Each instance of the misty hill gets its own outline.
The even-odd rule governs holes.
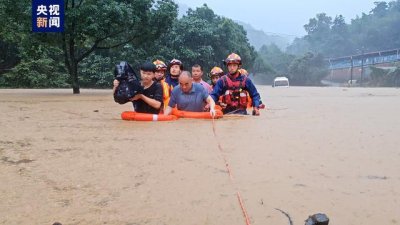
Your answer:
[[[400,48],[400,0],[388,2],[380,1],[374,2],[375,6],[368,14],[364,13],[347,23],[342,15],[338,15],[334,17],[329,16],[325,13],[318,13],[315,17],[310,19],[308,24],[304,26],[307,33],[303,38],[296,38],[291,46],[288,47],[287,53],[301,55],[307,52],[321,53],[324,57],[331,58],[363,54],[363,52],[376,52]]]
[[[253,45],[257,51],[261,48],[262,45],[269,45],[273,43],[275,43],[281,50],[285,50],[287,46],[291,43],[293,37],[286,37],[279,35],[269,35],[264,32],[265,31],[255,29],[255,28],[250,25],[240,21],[234,21],[243,26],[247,33],[247,36],[251,45]]]

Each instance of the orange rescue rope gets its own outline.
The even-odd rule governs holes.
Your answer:
[[[226,169],[229,175],[232,185],[234,185],[233,181],[233,176],[232,171],[229,165],[228,161],[225,156],[221,145],[218,139],[218,137],[216,133],[215,122],[214,118],[212,121],[213,128],[213,132],[214,136],[216,139],[218,144],[218,148],[223,159],[225,164]],[[242,199],[239,191],[237,189],[237,196],[240,206],[241,210],[242,210],[246,225],[251,225],[249,217],[246,210]]]

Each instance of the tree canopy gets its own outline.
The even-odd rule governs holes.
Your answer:
[[[304,37],[296,38],[292,44],[286,48],[286,52],[278,52],[275,46],[263,46],[259,52],[259,56],[263,58],[266,63],[270,65],[276,73],[273,76],[285,74],[293,80],[292,84],[307,85],[317,85],[321,82],[316,78],[323,78],[327,73],[327,64],[323,59],[353,55],[358,55],[364,52],[369,52],[396,49],[400,48],[400,0],[389,2],[375,2],[375,6],[368,14],[363,13],[361,17],[357,17],[347,24],[343,15],[338,15],[333,18],[323,13],[319,13],[306,24],[305,23],[304,28],[307,33]],[[377,75],[372,77],[371,85],[386,85],[394,80],[388,76],[381,76],[379,70],[372,69],[372,72]],[[388,79],[388,81],[383,82],[378,79]]]
[[[400,0],[388,2],[375,2],[375,7],[367,14],[363,13],[361,17],[358,16],[354,19],[352,19],[350,24],[345,24],[345,19],[342,15],[338,15],[333,19],[324,13],[317,14],[315,18],[311,18],[308,24],[304,25],[307,34],[302,38],[296,39],[292,45],[288,47],[288,53],[295,54],[303,54],[308,51],[321,53],[326,57],[336,57],[356,54],[360,54],[362,48],[366,51],[378,51],[399,48],[400,44]]]
[[[196,63],[201,64],[208,72],[213,66],[220,65],[222,61],[231,51],[240,54],[244,63],[248,68],[252,67],[256,57],[256,53],[248,41],[244,28],[230,19],[218,16],[206,5],[195,9],[189,9],[186,16],[178,19],[177,6],[173,0],[135,0],[131,1],[117,0],[65,0],[65,16],[64,33],[31,33],[31,1],[24,0],[20,1],[0,0],[0,48],[8,54],[0,59],[0,86],[17,87],[73,87],[73,93],[79,93],[79,87],[109,87],[113,78],[112,72],[114,64],[122,60],[126,60],[136,68],[142,61],[160,59],[167,62],[173,58],[177,58],[183,61],[185,65],[190,66]]]
[[[187,70],[194,64],[202,65],[206,73],[214,66],[223,67],[222,61],[230,52],[236,52],[242,57],[243,67],[255,75],[271,80],[275,76],[286,75],[295,80],[291,84],[308,85],[317,85],[321,83],[318,79],[327,69],[323,59],[383,50],[400,48],[400,0],[388,2],[375,2],[374,8],[347,23],[342,14],[332,17],[320,12],[303,27],[307,33],[304,37],[298,38],[284,51],[278,48],[276,44],[263,45],[257,53],[249,43],[245,28],[231,19],[220,16],[205,4],[195,9],[189,9],[185,15],[178,19],[178,5],[172,0],[65,0],[65,16],[64,33],[31,33],[31,1],[25,0],[18,1],[0,0],[0,83],[0,87],[71,87],[74,93],[79,93],[79,87],[110,87],[113,77],[112,71],[115,64],[122,60],[127,61],[137,69],[139,64],[146,60],[160,59],[166,62],[174,58],[182,60]]]

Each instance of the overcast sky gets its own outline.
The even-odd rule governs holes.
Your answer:
[[[348,23],[355,17],[363,12],[368,14],[374,6],[374,2],[379,0],[290,0],[228,0],[174,0],[178,3],[182,3],[192,8],[195,8],[205,3],[217,14],[247,23],[251,24],[254,28],[263,30],[268,33],[288,34],[291,35],[302,36],[306,34],[304,30],[303,25],[307,24],[310,18],[315,17],[317,13],[323,12],[333,18],[337,15],[343,15]]]

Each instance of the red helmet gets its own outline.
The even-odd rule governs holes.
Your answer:
[[[156,70],[159,71],[166,71],[167,69],[167,68],[166,64],[162,61],[157,59],[157,60],[152,63],[155,65],[156,65]]]
[[[235,64],[242,65],[241,58],[238,54],[234,53],[231,53],[231,54],[227,56],[228,57],[224,60],[224,64],[226,65],[231,64]]]
[[[248,71],[242,68],[240,69],[239,70],[240,74],[247,76],[249,75]]]
[[[183,70],[183,64],[180,60],[176,59],[172,59],[169,64],[168,67],[171,68],[171,66],[175,65],[179,65],[181,70]]]
[[[210,72],[210,76],[211,78],[215,76],[217,76],[221,77],[224,73],[224,71],[219,67],[216,66],[212,68]]]

